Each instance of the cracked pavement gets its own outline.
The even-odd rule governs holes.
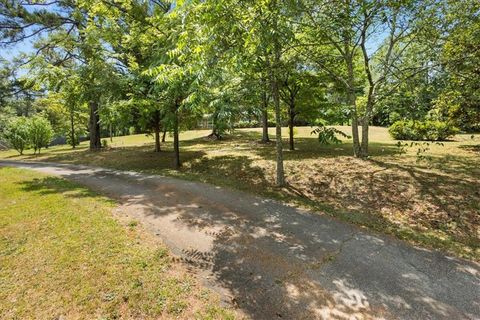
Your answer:
[[[158,176],[88,167],[37,162],[33,163],[0,161],[0,166],[15,166],[61,176],[74,181],[119,201],[116,214],[141,222],[145,229],[161,238],[174,254],[194,271],[205,285],[219,292],[225,301],[237,308],[245,317],[260,319],[480,319],[480,264],[446,256],[439,252],[416,248],[397,240],[370,232],[316,213],[305,211],[271,200],[211,185]]]

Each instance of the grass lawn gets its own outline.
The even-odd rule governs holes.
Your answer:
[[[186,179],[199,180],[222,186],[227,186],[270,197],[310,208],[369,229],[392,235],[424,247],[440,249],[458,256],[479,261],[480,255],[480,135],[460,135],[442,145],[430,145],[420,161],[416,154],[418,147],[399,148],[396,141],[392,140],[385,128],[372,127],[370,134],[370,160],[360,160],[352,157],[352,145],[350,139],[339,145],[320,145],[315,137],[310,135],[312,129],[308,127],[296,128],[296,151],[285,150],[285,170],[289,186],[282,189],[274,188],[275,168],[275,143],[259,144],[261,129],[239,129],[221,141],[212,141],[204,138],[210,131],[189,131],[181,134],[181,155],[184,166],[179,172],[172,169],[171,137],[163,146],[164,152],[153,153],[153,138],[142,135],[114,138],[109,148],[101,152],[90,153],[85,142],[76,151],[66,146],[51,148],[39,156],[34,156],[29,152],[23,156],[17,156],[13,150],[0,152],[0,158],[49,161],[84,164],[176,176]],[[348,133],[349,127],[338,127]]]
[[[219,307],[215,296],[199,286],[194,278],[186,273],[180,265],[172,260],[167,249],[148,235],[134,222],[120,222],[112,217],[113,202],[97,195],[84,188],[59,178],[40,174],[32,171],[7,168],[0,168],[0,319],[154,319],[163,318],[220,319],[233,318],[232,313]]]

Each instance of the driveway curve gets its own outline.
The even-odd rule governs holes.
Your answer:
[[[64,177],[119,201],[118,213],[140,221],[147,230],[160,237],[176,256],[190,266],[207,286],[217,291],[247,317],[259,319],[480,319],[480,264],[446,256],[439,252],[416,248],[397,240],[370,232],[316,213],[305,211],[268,199],[203,183],[191,182],[167,177],[74,165],[34,162],[0,161],[0,166],[10,166],[34,170]]]

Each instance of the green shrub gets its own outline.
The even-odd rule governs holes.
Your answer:
[[[444,141],[458,132],[458,129],[446,122],[435,120],[419,121],[407,120],[405,121],[397,121],[390,126],[389,132],[392,137],[397,140],[429,141]]]
[[[102,139],[101,142],[102,148],[108,148],[109,144],[107,139]]]
[[[31,118],[28,122],[28,129],[30,141],[34,149],[34,153],[40,153],[41,148],[47,147],[50,143],[53,137],[53,129],[49,121],[41,116],[38,115]]]
[[[350,138],[350,136],[349,136],[342,131],[337,129],[333,127],[328,127],[322,124],[318,124],[318,127],[311,132],[311,134],[317,134],[320,144],[328,145],[331,144],[339,144],[343,142],[336,136],[338,135],[345,138]]]
[[[30,143],[29,120],[24,117],[19,117],[11,120],[7,122],[5,129],[4,137],[8,144],[16,150],[22,155],[25,149],[29,147]]]

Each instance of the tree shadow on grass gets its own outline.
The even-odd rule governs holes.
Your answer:
[[[76,185],[64,179],[52,176],[41,178],[35,178],[31,180],[27,181],[20,182],[21,186],[21,190],[27,192],[33,192],[37,193],[41,195],[60,194],[66,197],[77,198],[85,198],[98,197],[98,194],[88,189],[78,185]]]
[[[217,156],[212,158],[204,157],[198,158],[189,162],[183,169],[189,173],[196,174],[201,181],[203,175],[208,178],[202,180],[209,182],[213,182],[236,187],[241,189],[264,188],[272,184],[266,178],[265,172],[262,168],[253,165],[253,160],[246,156]]]
[[[167,151],[153,152],[152,147],[148,145],[143,146],[121,147],[117,147],[94,152],[87,150],[81,150],[73,152],[58,154],[49,154],[42,157],[41,161],[67,163],[119,169],[120,170],[129,170],[145,172],[153,172],[168,169],[173,169],[173,163],[174,153],[167,148]],[[180,155],[182,162],[189,162],[193,160],[204,156],[206,152],[183,150]]]
[[[353,156],[353,144],[347,141],[340,144],[336,144],[326,145],[320,144],[316,138],[296,138],[295,151],[288,150],[288,140],[284,140],[284,147],[283,158],[287,161],[300,161],[310,159],[330,158],[342,156]],[[369,144],[369,151],[370,157],[389,156],[401,154],[402,152],[396,145],[387,143],[378,143],[374,142]],[[275,144],[260,147],[255,149],[256,154],[265,159],[276,160]]]
[[[463,145],[459,146],[459,148],[476,153],[480,153],[480,145],[476,144],[478,145]]]

